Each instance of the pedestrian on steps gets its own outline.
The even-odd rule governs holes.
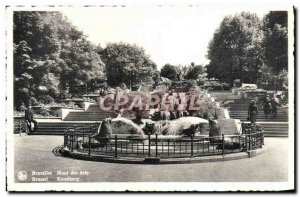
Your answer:
[[[255,101],[253,100],[252,100],[249,105],[248,112],[248,118],[246,119],[250,120],[251,124],[255,124],[258,114],[259,116],[258,107]]]

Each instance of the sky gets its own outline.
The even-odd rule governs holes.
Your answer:
[[[144,48],[146,52],[159,68],[168,63],[175,65],[186,65],[192,63],[205,65],[210,62],[206,57],[208,44],[212,38],[214,33],[219,26],[223,18],[227,15],[233,15],[242,11],[249,11],[256,14],[262,18],[267,12],[267,10],[260,10],[256,7],[255,11],[246,8],[242,10],[225,8],[211,9],[203,7],[175,6],[175,7],[168,6],[136,7],[132,6],[130,7],[99,7],[77,8],[64,9],[62,12],[70,21],[87,35],[88,39],[95,44],[99,44],[104,48],[108,42],[125,42],[138,45]]]

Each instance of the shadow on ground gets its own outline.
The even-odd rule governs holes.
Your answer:
[[[58,157],[64,157],[61,150],[63,147],[64,146],[58,146],[56,147],[52,150],[52,152],[53,154]]]

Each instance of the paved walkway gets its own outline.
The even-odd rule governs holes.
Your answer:
[[[63,136],[24,136],[15,135],[15,174],[23,170],[30,174],[26,182],[31,182],[31,175],[32,171],[48,171],[54,174],[48,177],[48,181],[53,182],[57,182],[57,171],[83,171],[87,171],[88,175],[75,176],[80,178],[80,181],[89,182],[122,182],[131,181],[135,182],[146,181],[161,181],[165,182],[169,181],[176,182],[213,182],[232,181],[236,182],[249,181],[287,181],[288,173],[288,165],[287,161],[288,153],[288,138],[266,138],[265,143],[268,147],[268,151],[262,155],[247,159],[219,162],[191,164],[150,165],[136,164],[123,164],[96,162],[77,160],[57,156],[52,152],[54,148],[63,144]]]

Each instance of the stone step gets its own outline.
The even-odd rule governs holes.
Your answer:
[[[76,117],[78,118],[74,117],[69,117],[71,118],[66,118],[65,121],[98,121],[98,122],[108,117]]]
[[[57,132],[47,131],[43,131],[45,132],[40,132],[30,133],[30,135],[56,135],[57,136],[64,135],[64,132]]]
[[[92,111],[86,111],[82,113],[87,114],[94,114],[92,113],[99,114],[115,114],[112,112],[99,110],[96,110]],[[74,114],[73,112],[72,114]]]
[[[68,128],[73,129],[74,127],[74,125],[67,126],[55,125],[51,125],[47,126],[43,125],[43,126],[38,125],[38,129],[41,130],[46,130],[44,129],[49,130],[55,129],[53,130],[59,130]],[[80,125],[76,124],[75,128],[78,127],[89,127],[90,124],[86,125]],[[94,129],[94,127],[91,128]]]
[[[247,116],[248,114],[248,112],[240,113],[238,113],[232,112],[230,110],[229,114],[233,116]],[[278,118],[283,117],[288,118],[288,116],[284,113],[277,113],[277,116]],[[259,116],[264,116],[265,118],[265,114],[263,112],[259,112],[258,116],[261,117]]]
[[[85,113],[83,114],[70,114],[66,117],[70,116],[68,117],[75,116],[73,117],[78,116],[82,116],[80,117],[89,116],[115,116],[118,114],[106,113],[101,114],[103,113],[99,114],[101,113]]]
[[[56,122],[50,122],[44,123],[46,122],[42,122],[38,123],[37,131],[33,133],[30,134],[35,135],[63,135],[66,129],[69,128],[74,128],[74,125],[81,127],[93,125],[97,124],[95,123],[97,122],[88,123],[84,123],[76,122],[72,123]],[[95,132],[96,129],[98,129],[94,127],[91,132]],[[89,128],[86,129],[85,132],[89,133]]]
[[[288,137],[288,135],[287,134],[277,133],[265,133],[264,136],[267,137]]]
[[[44,133],[49,133],[49,134],[53,133],[57,134],[58,133],[65,134],[63,133],[67,130],[65,129],[38,129],[38,131],[37,131],[33,134]],[[88,131],[90,130],[84,130],[85,133],[94,133],[98,130],[94,130]]]
[[[80,124],[81,123],[65,124],[60,123],[50,124],[51,123],[46,124],[42,124],[38,123],[38,128],[41,129],[47,129],[58,128],[56,129],[64,128],[62,129],[67,128],[73,128],[74,126],[79,127],[90,126],[88,125],[96,124],[96,123]]]
[[[245,110],[233,111],[230,109],[229,108],[230,113],[237,114],[247,114],[248,112],[248,110]],[[277,114],[285,114],[287,113],[283,110],[279,109],[277,112]],[[259,113],[264,113],[264,111],[262,110],[258,110]]]
[[[277,124],[272,123],[268,124],[264,123],[260,123],[264,129],[266,135],[267,134],[268,136],[272,136],[272,135],[276,136],[281,135],[288,136],[289,130],[289,128],[288,123],[284,123],[280,124],[276,123]]]
[[[248,111],[248,107],[228,107],[229,110],[235,112],[247,112]],[[286,110],[284,109],[278,108],[277,111],[279,112],[283,112]],[[264,109],[263,107],[262,107],[258,107],[258,111],[262,111],[263,113]]]
[[[265,132],[274,133],[272,132],[276,133],[276,132],[284,134],[288,134],[289,131],[288,128],[276,129],[272,128],[268,128],[264,127]]]
[[[239,116],[244,117],[248,116],[248,113],[247,112],[243,113],[234,113],[230,111],[229,114],[231,116]],[[280,118],[288,118],[288,116],[284,113],[277,113],[277,117]],[[259,112],[258,117],[265,117],[265,114],[263,112]]]
[[[264,124],[260,124],[265,128],[277,130],[279,130],[283,129],[288,130],[288,126],[286,125],[279,125],[276,127],[275,128],[272,124],[271,126]]]
[[[230,107],[230,104],[228,108],[231,109],[244,109],[248,110],[248,107],[250,106],[246,105],[231,105]],[[263,110],[264,108],[264,106],[259,105],[258,108],[259,110]],[[278,110],[281,110],[281,106],[280,107],[279,105]]]
[[[229,113],[230,117],[240,117],[247,118],[248,116],[248,114],[247,113],[243,114],[235,114]],[[279,119],[283,118],[288,119],[288,116],[284,114],[277,114],[277,117],[274,119]],[[257,114],[257,117],[262,118],[266,118],[265,114],[261,113],[260,112],[258,116]],[[270,114],[268,117],[268,119],[272,119]]]
[[[276,121],[277,120],[283,119],[288,120],[288,117],[284,116],[277,115],[277,116],[278,117],[274,118],[270,116],[267,118],[266,119],[265,115],[258,115],[257,118],[261,119],[272,120]],[[247,114],[241,115],[237,115],[229,114],[232,119],[240,118],[245,119],[249,116]]]
[[[257,121],[258,122],[274,122],[274,119],[262,119],[258,118]],[[240,119],[242,121],[247,121],[247,118],[246,117],[242,118],[238,117],[232,117],[230,118],[236,119]],[[277,122],[285,122],[288,120],[284,119],[276,119]]]
[[[83,112],[85,113],[71,113],[67,115],[70,116],[79,116],[94,115],[115,115],[115,113],[101,113],[93,112],[89,113]]]
[[[72,118],[79,119],[83,119],[84,121],[84,118],[89,119],[94,118],[99,120],[97,121],[101,121],[106,118],[111,117],[113,117],[109,115],[103,116],[98,116],[92,115],[94,116],[71,116],[64,119],[64,121],[69,121],[66,119],[74,119]],[[68,120],[71,121],[73,120]],[[85,120],[88,121],[90,120]]]
[[[238,117],[247,118],[248,116],[248,114],[235,114],[229,113],[230,117]],[[283,119],[287,119],[289,118],[285,115],[279,114],[277,114],[277,117],[275,119],[280,119],[285,118]],[[256,117],[261,118],[266,118],[265,114],[261,114],[261,113]],[[268,116],[271,118],[267,118],[269,119],[273,119],[273,118],[270,117],[272,116]]]
[[[63,127],[68,126],[79,125],[77,126],[89,125],[97,122],[72,122],[63,121],[61,122],[38,122],[38,126],[39,124],[42,128],[44,126],[49,127],[47,126],[57,125],[56,127],[60,126]]]
[[[97,118],[101,120],[105,118],[112,117],[112,118],[116,116],[108,115],[86,115],[82,116],[78,115],[71,115],[73,116],[69,116],[64,119],[64,120],[72,118]]]
[[[64,119],[64,121],[100,121],[106,118],[111,117],[113,118],[117,116],[117,114],[113,111],[105,111],[100,109],[99,105],[98,105],[92,104],[94,105],[89,106],[88,111],[80,112],[70,112]]]
[[[266,137],[288,137],[289,131],[289,126],[288,122],[276,122],[272,121],[274,122],[258,122],[257,124],[261,125],[264,129],[265,138]]]

